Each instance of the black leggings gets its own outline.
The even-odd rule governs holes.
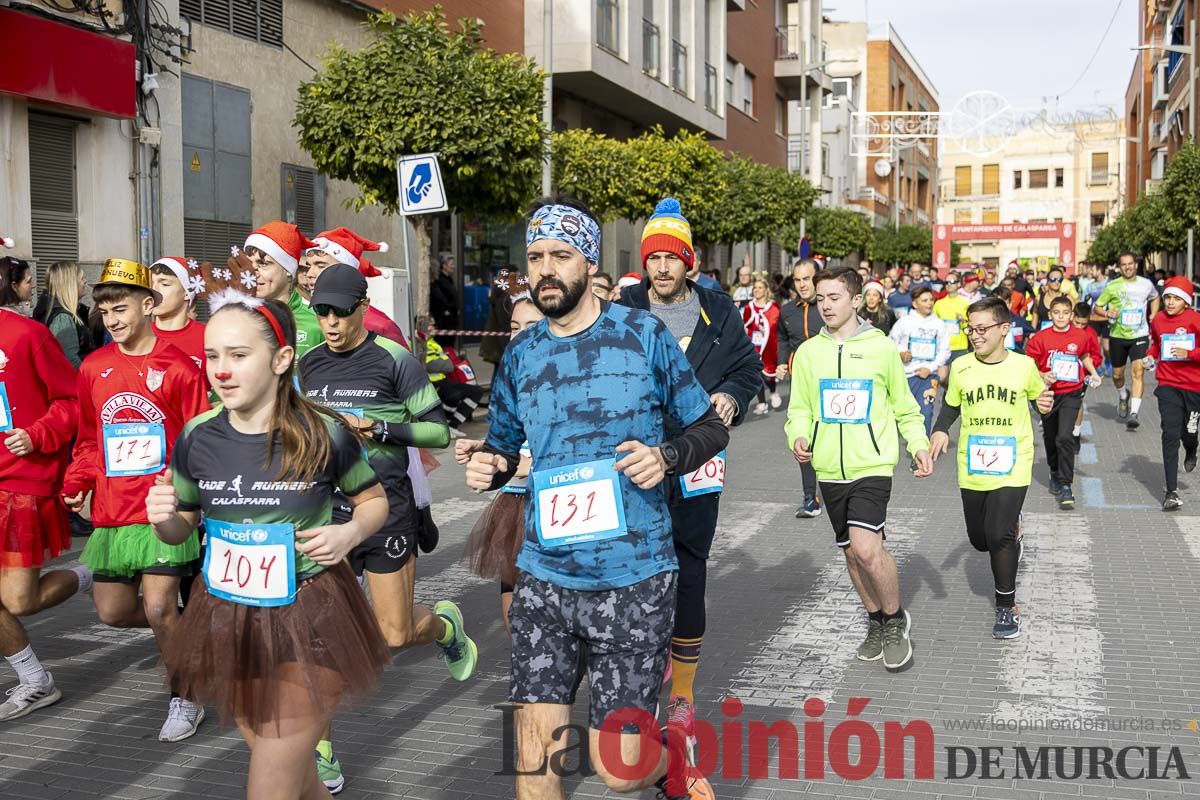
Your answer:
[[[969,541],[976,550],[989,553],[995,588],[995,604],[1000,607],[1012,607],[1015,603],[1015,586],[1019,552],[1016,537],[1016,533],[1019,517],[1028,486],[1019,486],[984,491],[960,489]]]
[[[1189,419],[1192,414],[1200,413],[1200,394],[1175,387],[1159,384],[1155,390],[1162,427],[1162,451],[1167,491],[1177,491],[1178,471],[1178,451],[1181,440],[1188,455],[1196,453],[1198,444],[1197,432],[1188,430]]]
[[[1042,417],[1043,425],[1043,437],[1049,467],[1052,478],[1069,487],[1073,481],[1075,460],[1079,447],[1073,431],[1078,412],[1083,402],[1083,395],[1081,391],[1077,393],[1055,395],[1052,411]]]
[[[763,385],[761,386],[757,396],[759,402],[765,403],[768,402],[769,396],[776,391],[776,378],[770,377],[763,375]]]
[[[704,635],[706,626],[705,598],[706,586],[706,560],[695,555],[685,546],[676,545],[676,550],[679,566],[675,620],[673,637],[688,639],[700,638]]]

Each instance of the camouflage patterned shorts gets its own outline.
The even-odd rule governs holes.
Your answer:
[[[590,689],[589,727],[598,730],[608,714],[619,709],[639,709],[654,717],[666,665],[674,621],[677,572],[664,572],[627,587],[598,591],[580,591],[560,587],[520,572],[510,613],[512,640],[510,700],[519,703],[574,704],[579,677],[581,647],[584,654]],[[636,732],[636,726],[626,725],[623,730]]]

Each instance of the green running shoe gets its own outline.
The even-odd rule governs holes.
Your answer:
[[[443,600],[435,604],[434,612],[453,628],[453,638],[446,644],[438,643],[451,676],[458,681],[465,681],[473,675],[477,662],[477,646],[466,634],[461,612],[455,603]]]
[[[344,789],[345,781],[339,762],[335,755],[331,760],[327,760],[319,751],[315,751],[317,771],[319,778],[330,793],[336,795]]]
[[[865,640],[859,647],[856,654],[858,659],[864,661],[876,661],[883,657],[883,624],[874,620],[868,620],[869,624],[868,632]]]
[[[912,657],[912,648],[909,636],[911,625],[911,619],[908,611],[904,611],[902,617],[886,621],[883,626],[883,662],[886,669],[893,670],[903,667]]]

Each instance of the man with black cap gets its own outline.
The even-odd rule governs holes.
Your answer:
[[[421,363],[401,345],[366,329],[364,319],[368,305],[366,280],[354,266],[338,264],[322,271],[314,287],[311,305],[325,340],[300,360],[300,384],[307,397],[336,411],[365,437],[369,463],[385,487],[391,507],[385,527],[349,553],[350,566],[370,585],[373,609],[390,646],[399,648],[436,642],[452,676],[461,682],[473,674],[477,658],[476,645],[465,633],[461,612],[453,602],[440,601],[432,609],[414,604],[415,541],[420,521],[408,472],[408,446],[442,448],[451,440],[440,400]],[[331,791],[340,792],[344,779],[327,737],[318,744],[318,773]],[[351,510],[348,502],[334,504],[333,524],[349,521]]]

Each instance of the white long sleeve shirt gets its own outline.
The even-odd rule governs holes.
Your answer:
[[[897,320],[890,333],[890,338],[894,341],[901,352],[908,351],[912,356],[911,360],[904,364],[906,375],[910,377],[916,374],[918,369],[925,368],[933,371],[948,363],[951,353],[949,338],[944,322],[934,314],[925,317],[915,311]]]

